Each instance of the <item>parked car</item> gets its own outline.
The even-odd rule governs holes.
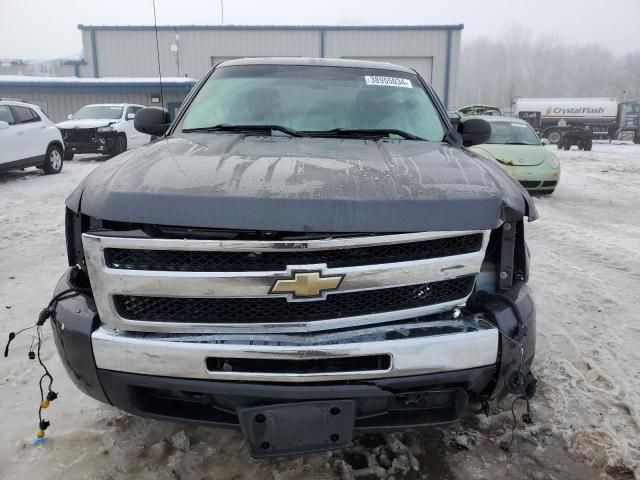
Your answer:
[[[59,173],[63,165],[64,146],[61,135],[52,122],[39,106],[19,100],[7,99],[0,99],[0,170],[8,170],[33,166],[40,168],[47,174]]]
[[[65,160],[72,160],[75,153],[95,153],[107,155],[112,157],[124,152],[130,147],[138,146],[149,142],[150,136],[136,131],[133,125],[134,114],[145,106],[139,105],[122,103],[124,104],[102,104],[88,105],[83,107],[66,121],[61,122],[56,125],[62,134],[66,149]]]
[[[472,104],[462,107],[458,108],[456,111],[462,116],[476,116],[480,115],[503,116],[502,112],[500,108],[496,106],[480,104]]]
[[[79,288],[78,295],[61,298],[51,319],[60,356],[73,381],[88,395],[140,416],[241,429],[253,456],[296,454],[349,446],[353,431],[401,429],[456,421],[470,402],[483,404],[488,412],[510,393],[529,399],[536,389],[530,366],[535,352],[535,309],[527,282],[529,261],[523,221],[537,218],[536,207],[525,189],[493,162],[462,147],[489,139],[490,127],[482,118],[462,118],[455,130],[431,86],[413,70],[385,63],[352,60],[252,58],[225,62],[213,67],[187,97],[173,124],[166,109],[146,108],[135,114],[138,130],[167,139],[130,151],[94,170],[67,199],[66,227],[69,268],[55,289],[58,294]]]
[[[509,117],[487,116],[479,116],[490,123],[492,131],[489,140],[482,144],[471,147],[472,150],[496,161],[525,187],[529,192],[552,194],[560,179],[560,162],[549,149],[544,146],[550,142],[545,140],[541,141],[531,126],[524,120]]]

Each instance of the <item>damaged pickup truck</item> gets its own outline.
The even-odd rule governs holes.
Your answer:
[[[529,255],[525,240],[525,221],[537,218],[535,207],[527,192],[495,162],[464,149],[487,139],[491,130],[483,119],[463,119],[453,128],[436,93],[415,71],[389,64],[360,61],[293,58],[234,60],[215,66],[190,93],[173,124],[163,109],[146,108],[137,113],[134,124],[144,133],[161,137],[157,141],[122,155],[92,172],[67,200],[66,227],[69,267],[56,290],[83,289],[82,294],[59,301],[52,323],[60,356],[76,385],[91,397],[144,417],[241,429],[253,456],[295,454],[348,446],[354,433],[449,423],[459,418],[470,401],[485,405],[487,412],[509,394],[531,398],[536,386],[530,367],[535,351],[535,309],[528,285]]]
[[[72,160],[75,154],[94,153],[108,155],[112,157],[124,152],[130,147],[141,145],[148,142],[150,137],[135,130],[133,124],[136,112],[145,107],[141,105],[125,104],[99,104],[97,105],[86,105],[73,115],[68,115],[68,120],[56,124],[62,135],[65,146],[65,160]]]

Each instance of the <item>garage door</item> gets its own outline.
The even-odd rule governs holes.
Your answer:
[[[358,60],[362,60],[384,62],[396,64],[417,70],[422,76],[426,80],[430,83],[432,82],[432,57],[402,57],[398,56],[394,57],[359,57],[351,56],[342,58],[349,58]]]

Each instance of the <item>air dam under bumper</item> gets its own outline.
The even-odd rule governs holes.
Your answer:
[[[256,345],[261,339],[255,338],[252,345],[248,339],[234,343],[221,337],[213,337],[207,342],[174,341],[130,334],[123,334],[101,327],[92,334],[92,343],[96,366],[101,369],[148,375],[167,376],[183,378],[271,382],[309,382],[370,379],[439,373],[492,365],[497,361],[499,334],[495,328],[401,339],[351,343],[343,343],[284,346],[280,344]],[[292,366],[301,361],[324,360],[347,360],[347,366],[341,372],[334,366],[324,371],[294,371],[286,364],[293,361]],[[281,361],[268,371],[234,371],[233,364],[249,359],[260,360],[249,364],[254,365],[271,361]],[[375,367],[366,368],[367,362],[354,364],[357,368],[350,368],[349,360],[354,358],[367,359],[371,357],[382,359]],[[417,330],[416,325],[394,325],[396,331]],[[223,368],[212,368],[212,358],[223,362]],[[431,330],[426,321],[422,328]]]

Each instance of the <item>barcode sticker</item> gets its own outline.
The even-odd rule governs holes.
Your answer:
[[[406,88],[413,88],[410,80],[402,78],[395,77],[377,76],[365,76],[365,81],[367,85],[382,86],[388,86]]]

